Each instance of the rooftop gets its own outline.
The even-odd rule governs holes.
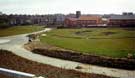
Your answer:
[[[92,15],[83,15],[78,18],[70,18],[72,17],[66,18],[72,21],[83,20],[96,20],[102,18],[100,16]]]
[[[99,16],[89,15],[87,16],[81,16],[77,19],[80,20],[96,20],[102,17]]]
[[[111,15],[109,19],[135,19],[135,15]]]

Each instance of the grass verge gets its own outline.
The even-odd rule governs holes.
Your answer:
[[[21,34],[29,33],[41,30],[45,29],[42,27],[44,26],[38,26],[34,25],[36,26],[16,26],[3,29],[0,29],[0,37],[9,36]]]
[[[54,46],[60,47],[65,49],[72,50],[77,52],[89,54],[103,56],[107,56],[115,58],[126,58],[129,56],[127,55],[132,55],[132,57],[135,57],[135,28],[90,28],[86,29],[57,29],[50,31],[52,32],[45,33],[48,35],[43,37],[41,35],[40,39],[42,43]]]

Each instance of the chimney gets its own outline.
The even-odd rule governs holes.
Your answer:
[[[123,15],[134,15],[133,12],[123,12]]]
[[[133,12],[129,12],[128,15],[133,15]]]
[[[76,18],[79,18],[81,15],[81,11],[76,11]]]
[[[123,15],[128,15],[128,13],[127,12],[123,12]]]

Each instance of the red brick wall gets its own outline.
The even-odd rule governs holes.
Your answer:
[[[69,27],[77,26],[77,21],[73,21],[68,19],[65,19],[65,25]]]
[[[65,25],[69,27],[73,27],[82,26],[95,25],[101,24],[102,22],[101,18],[96,18],[98,19],[88,20],[75,20],[65,19]]]
[[[113,19],[111,20],[109,20],[109,25],[115,25],[122,26],[135,25],[135,20],[127,20],[119,19],[121,20]]]

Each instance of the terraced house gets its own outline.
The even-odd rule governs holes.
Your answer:
[[[6,23],[12,26],[19,25],[30,25],[34,24],[43,25],[63,25],[65,17],[66,16],[62,14],[58,14],[50,15],[52,14],[48,15],[15,15],[17,14],[13,15],[13,14],[8,15],[4,14],[0,14],[0,20],[4,21],[7,20]]]

